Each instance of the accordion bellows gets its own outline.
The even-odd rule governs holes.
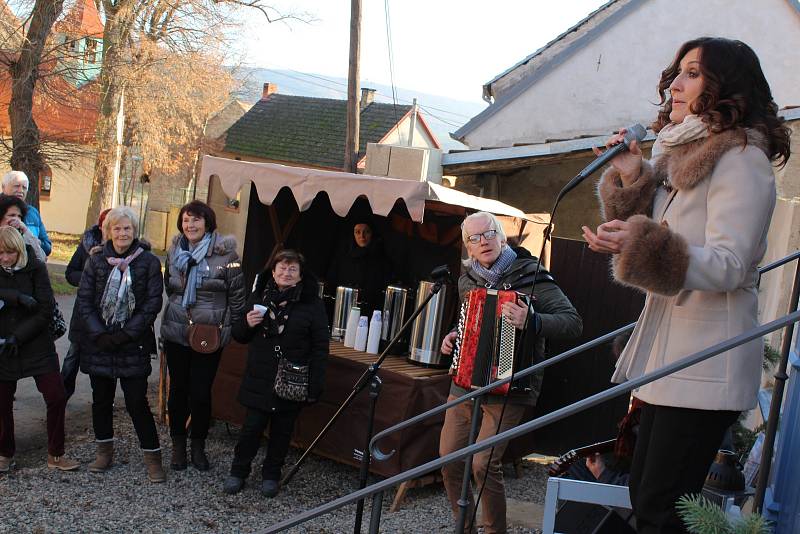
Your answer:
[[[503,302],[517,302],[521,294],[512,290],[497,290],[482,288],[476,288],[467,292],[461,307],[451,370],[455,384],[467,390],[480,388],[507,377],[517,370],[528,366],[530,362],[515,361],[516,345],[521,342],[521,331],[517,330],[501,313]],[[509,383],[492,390],[492,394],[506,394],[509,390]],[[510,389],[514,391],[526,389],[517,386]]]

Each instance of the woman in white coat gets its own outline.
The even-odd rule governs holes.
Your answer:
[[[699,38],[681,45],[672,64],[664,70],[658,87],[662,107],[652,128],[658,135],[650,162],[644,161],[638,146],[612,160],[612,167],[602,177],[598,189],[605,221],[593,232],[584,226],[584,236],[592,250],[612,254],[615,280],[647,292],[643,313],[618,363],[613,379],[617,383],[643,375],[757,326],[757,267],[765,252],[767,234],[776,198],[772,163],[784,165],[790,155],[789,132],[777,115],[777,108],[755,52],[740,41],[718,38]],[[681,495],[699,493],[726,428],[733,424],[740,412],[754,408],[761,375],[762,342],[758,339],[633,391],[634,396],[645,403],[631,469],[630,492],[639,533],[686,532],[673,507]],[[622,133],[609,139],[608,147],[621,141]]]

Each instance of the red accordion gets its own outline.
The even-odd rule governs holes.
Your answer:
[[[506,302],[516,302],[526,296],[513,290],[498,290],[482,288],[476,288],[467,292],[461,307],[451,369],[454,384],[466,389],[476,389],[510,376],[514,372],[523,369],[531,364],[532,355],[522,356],[523,351],[515,351],[516,345],[521,342],[522,332],[514,327],[501,313],[502,304]],[[507,394],[510,385],[512,391],[524,391],[529,388],[515,383],[503,385],[493,390],[492,394]],[[515,352],[520,354],[515,362]]]

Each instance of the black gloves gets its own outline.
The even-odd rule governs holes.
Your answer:
[[[34,312],[38,309],[38,302],[32,297],[21,292],[18,296],[18,304],[20,308],[29,313]]]
[[[9,337],[4,340],[0,343],[0,356],[11,358],[15,357],[17,355],[18,349],[17,341],[14,335],[10,335]]]
[[[116,347],[123,345],[131,341],[131,337],[124,331],[120,330],[110,335],[112,343]]]
[[[103,352],[109,352],[114,349],[114,345],[111,334],[104,333],[95,338],[95,344],[98,349]]]
[[[118,331],[113,333],[104,333],[99,335],[95,340],[95,344],[100,351],[105,352],[110,352],[123,345],[131,341],[131,337],[123,331]]]

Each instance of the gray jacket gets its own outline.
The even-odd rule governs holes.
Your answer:
[[[238,255],[236,251],[236,241],[234,236],[221,236],[214,231],[206,260],[212,273],[196,291],[196,301],[191,310],[192,319],[195,323],[223,325],[221,341],[223,346],[230,342],[232,324],[239,320],[244,311],[244,280]],[[162,339],[188,346],[187,333],[189,321],[187,313],[181,304],[185,283],[185,276],[170,266],[174,264],[176,256],[180,249],[179,239],[183,236],[179,235],[173,239],[167,255],[164,276],[165,286],[168,299],[162,316],[161,331]]]

